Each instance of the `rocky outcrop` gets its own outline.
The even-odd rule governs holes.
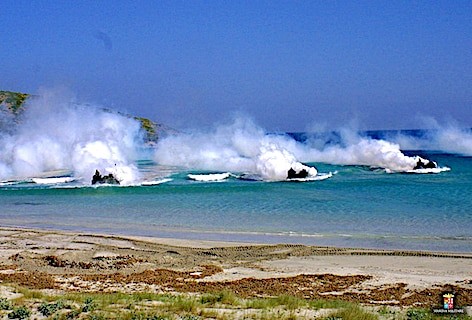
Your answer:
[[[420,158],[419,158],[416,165],[413,169],[413,170],[424,169],[434,169],[438,167],[436,162],[433,161]]]
[[[287,179],[302,179],[307,178],[307,177],[309,174],[307,170],[306,169],[302,169],[298,172],[296,171],[292,168],[290,168],[287,173]]]
[[[99,184],[120,184],[120,183],[111,173],[107,175],[102,176],[98,170],[96,170],[94,175],[92,178],[92,185]]]

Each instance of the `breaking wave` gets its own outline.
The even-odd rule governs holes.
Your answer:
[[[231,176],[231,173],[227,172],[226,173],[222,173],[204,174],[189,174],[187,175],[189,179],[202,182],[212,182],[223,181],[227,179]]]
[[[217,127],[210,131],[181,134],[168,137],[159,141],[154,154],[155,161],[161,164],[179,166],[193,169],[226,171],[234,173],[238,172],[255,174],[268,181],[279,181],[287,179],[287,173],[291,168],[297,171],[304,170],[308,172],[308,179],[316,177],[318,173],[316,168],[304,164],[314,162],[341,165],[360,165],[385,169],[389,172],[411,172],[424,173],[428,170],[414,170],[419,161],[429,164],[429,160],[416,156],[405,155],[398,143],[367,137],[350,130],[341,131],[334,142],[330,135],[306,135],[302,142],[286,134],[269,134],[249,120],[245,119],[237,119],[231,124]],[[428,172],[441,172],[449,169],[437,167],[438,170],[429,170]]]
[[[69,177],[59,177],[55,178],[32,178],[32,182],[36,183],[37,184],[60,184],[69,183],[75,181],[75,178]]]
[[[43,92],[38,96],[27,101],[25,110],[17,124],[10,124],[15,130],[5,131],[0,137],[0,179],[18,179],[37,176],[44,172],[60,169],[71,170],[75,178],[88,181],[96,169],[114,174],[124,184],[131,184],[138,180],[140,175],[134,163],[137,157],[138,143],[140,135],[140,125],[136,120],[92,106],[78,104],[63,95],[56,92]]]
[[[322,162],[331,164],[344,165],[359,165],[385,169],[389,172],[413,172],[424,173],[429,171],[426,170],[418,171],[416,167],[419,162],[425,163],[429,163],[430,159],[425,159],[419,156],[408,156],[402,150],[400,144],[381,139],[376,139],[348,130],[343,130],[338,133],[336,140],[334,144],[331,137],[315,135],[307,136],[305,142],[306,148],[302,149],[299,156],[306,161]],[[429,172],[446,171],[450,168],[441,168],[445,170],[430,170]]]
[[[154,154],[154,158],[157,163],[167,165],[174,165],[192,169],[225,171],[234,172],[248,172],[260,175],[263,180],[272,181],[287,180],[287,173],[292,167],[295,171],[306,170],[309,176],[316,176],[317,170],[298,161],[292,149],[297,148],[299,143],[286,136],[268,135],[251,121],[239,119],[230,125],[218,127],[208,132],[170,136],[159,141]]]
[[[447,171],[447,167],[417,168],[419,162],[428,163],[429,159],[405,154],[402,150],[435,150],[472,156],[472,131],[454,126],[441,126],[435,123],[434,129],[417,136],[402,133],[376,138],[350,130],[341,130],[335,134],[305,134],[302,140],[287,134],[269,134],[249,119],[237,118],[232,123],[197,132],[175,134],[160,138],[156,146],[150,149],[154,162],[160,165],[222,173],[210,175],[188,175],[190,179],[201,181],[214,181],[227,179],[229,174],[242,175],[247,179],[270,181],[287,181],[289,169],[298,173],[291,180],[317,181],[330,177],[329,173],[320,174],[316,168],[308,163],[325,163],[337,165],[359,165],[385,169],[387,172],[436,173]],[[105,174],[111,173],[124,185],[154,185],[162,183],[162,178],[170,174],[148,176],[134,164],[142,158],[143,142],[140,123],[132,118],[95,106],[80,104],[60,93],[44,91],[28,101],[24,112],[18,120],[3,115],[0,124],[0,185],[7,185],[14,181],[28,180],[38,184],[69,183],[66,178],[54,175],[45,177],[44,173],[60,170],[71,172],[69,178],[88,185],[96,169]],[[302,171],[305,176],[297,176]],[[57,180],[41,180],[47,178]]]

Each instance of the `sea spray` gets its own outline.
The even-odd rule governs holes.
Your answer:
[[[285,134],[268,134],[254,124],[251,120],[243,119],[236,119],[232,124],[218,127],[206,132],[176,135],[163,139],[158,143],[154,158],[160,164],[180,166],[193,169],[214,170],[237,172],[246,172],[260,175],[265,180],[282,180],[287,178],[287,172],[291,167],[295,170],[307,170],[310,176],[317,175],[316,169],[306,166],[301,162],[319,162],[342,165],[359,165],[382,168],[390,172],[408,172],[414,169],[420,159],[425,163],[430,162],[417,156],[408,156],[403,153],[398,144],[384,140],[371,138],[363,136],[352,130],[341,130],[333,142],[333,135],[327,135],[328,139],[323,142],[319,136],[307,137],[304,142],[300,142]]]
[[[297,161],[294,155],[276,143],[270,143],[268,144],[263,144],[260,149],[260,153],[256,159],[256,169],[258,173],[260,173],[263,178],[270,180],[282,180],[287,179],[287,174],[290,169],[293,169],[296,173],[305,170],[308,172],[308,176],[313,177],[317,175],[317,170],[313,167],[309,167]]]
[[[343,139],[342,144],[336,145],[329,145],[321,149],[310,148],[310,141],[307,142],[307,148],[302,158],[320,162],[343,165],[361,165],[382,168],[394,171],[403,171],[412,170],[415,166],[419,158],[417,157],[406,156],[400,149],[400,145],[383,140],[372,139],[367,137],[356,136],[355,138],[351,136],[347,141]]]
[[[48,171],[63,169],[70,170],[75,177],[82,178],[84,182],[88,183],[96,169],[108,173],[112,173],[124,184],[132,184],[139,179],[139,172],[133,163],[137,157],[137,149],[140,145],[140,124],[133,119],[92,106],[76,103],[71,99],[61,93],[50,91],[44,91],[34,98],[27,101],[27,105],[14,131],[3,135],[0,139],[0,179],[33,177]]]
[[[468,155],[472,155],[472,131],[452,127],[441,127],[421,137],[390,137],[386,139],[374,139],[350,129],[324,135],[308,135],[302,143],[285,134],[269,134],[250,120],[239,118],[229,125],[223,125],[204,131],[169,136],[160,140],[152,151],[154,160],[159,164],[195,169],[256,174],[265,180],[277,181],[286,179],[288,170],[306,170],[311,177],[318,175],[316,169],[302,164],[309,162],[319,162],[344,165],[362,165],[387,169],[391,172],[410,172],[421,158],[404,155],[402,151],[408,147],[421,146],[423,150],[440,150]],[[141,175],[134,163],[140,157],[138,150],[143,150],[139,121],[94,106],[79,104],[61,94],[46,91],[29,101],[17,124],[13,124],[13,118],[4,116],[1,121],[3,130],[0,134],[0,180],[31,178],[46,172],[62,169],[70,171],[77,178],[88,184],[96,168],[103,174],[113,173],[123,185],[140,183]]]
[[[315,176],[317,172],[315,168],[311,168],[299,162],[294,155],[287,147],[293,147],[297,142],[283,135],[268,135],[251,121],[246,119],[236,119],[232,124],[218,127],[206,132],[185,134],[170,136],[159,141],[154,158],[159,164],[179,166],[192,169],[215,170],[258,174],[262,179],[270,181],[278,181],[287,179],[287,173],[290,168],[297,170],[306,169],[311,176]]]
[[[472,130],[467,128],[463,128],[447,125],[449,126],[440,126],[430,130],[424,130],[422,135],[413,137],[400,132],[395,135],[392,135],[388,138],[399,144],[403,150],[420,150],[439,151],[447,153],[468,156],[472,156]]]
[[[441,152],[466,156],[472,156],[472,129],[459,124],[457,121],[450,120],[446,122],[441,122],[429,117],[425,117],[421,126],[428,129],[406,130],[398,130],[378,131],[372,132],[379,138],[398,144],[402,150],[417,150]]]

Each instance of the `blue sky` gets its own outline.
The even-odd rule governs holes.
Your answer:
[[[205,126],[227,120],[237,114],[248,115],[269,131],[301,131],[322,124],[334,129],[355,122],[362,129],[394,129],[423,127],[422,117],[432,117],[438,120],[454,120],[465,126],[472,126],[472,1],[191,1],[66,1],[2,0],[0,14],[0,89],[36,93],[40,88],[67,87],[83,102],[90,102],[153,119],[178,128]]]

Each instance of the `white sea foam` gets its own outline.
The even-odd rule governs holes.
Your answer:
[[[170,178],[163,178],[165,179],[160,179],[148,181],[143,181],[139,184],[141,185],[144,186],[152,186],[166,183],[174,180]]]
[[[222,181],[228,179],[231,175],[231,173],[227,172],[226,173],[222,173],[204,174],[189,174],[187,175],[189,179],[202,182],[209,182]]]
[[[438,168],[431,168],[415,169],[406,171],[406,173],[427,174],[432,174],[430,173],[436,174],[449,171],[452,170],[448,167],[440,167]]]
[[[19,183],[18,181],[2,181],[1,183],[0,181],[0,186],[8,186],[15,185]]]
[[[65,168],[71,170],[74,176],[89,181],[97,168],[103,173],[112,173],[123,184],[131,184],[139,179],[139,171],[133,163],[136,158],[140,126],[136,120],[92,106],[77,104],[64,94],[51,91],[43,91],[39,96],[28,101],[25,111],[22,116],[14,131],[0,137],[0,179],[31,177],[37,176],[46,171]]]
[[[37,184],[58,184],[69,183],[75,181],[76,179],[72,177],[56,177],[54,178],[32,178],[32,181]]]
[[[315,176],[313,176],[305,178],[293,178],[287,180],[289,181],[303,182],[320,181],[325,180],[331,178],[337,172],[330,172],[328,173],[320,173]]]

